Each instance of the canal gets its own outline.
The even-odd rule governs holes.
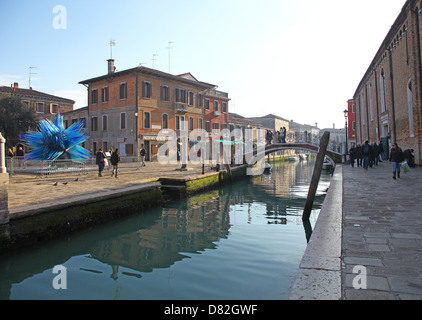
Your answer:
[[[314,166],[314,162],[281,162],[273,165],[272,172],[250,181],[246,180],[181,201],[86,230],[61,238],[44,242],[0,256],[0,299],[75,299],[79,300],[94,299],[195,300],[263,300],[288,299],[306,246],[309,229],[304,227],[301,218]],[[328,173],[324,173],[320,181],[311,218],[311,228],[315,223],[331,179]]]

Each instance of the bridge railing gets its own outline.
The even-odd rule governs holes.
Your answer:
[[[320,145],[320,136],[305,132],[300,132],[296,133],[287,133],[285,141],[287,143],[307,143],[312,144],[318,146]],[[338,141],[336,137],[332,136],[329,141],[327,148],[327,150],[334,151],[332,152],[342,153],[344,142],[342,141]],[[274,143],[278,143],[282,141],[275,135],[272,141]]]

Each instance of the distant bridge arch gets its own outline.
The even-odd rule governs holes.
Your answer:
[[[265,156],[275,152],[294,149],[295,150],[301,150],[310,152],[315,153],[319,153],[319,146],[309,143],[277,143],[273,144],[265,146]],[[342,163],[342,154],[340,153],[329,150],[326,150],[325,156],[330,159],[330,161],[336,164]]]

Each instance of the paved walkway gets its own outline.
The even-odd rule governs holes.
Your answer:
[[[397,300],[422,299],[422,168],[415,168],[406,174],[402,172],[400,179],[392,180],[392,165],[388,162],[383,162],[367,170],[360,167],[343,166],[343,190],[342,279],[342,299],[349,300],[372,300],[385,299]],[[367,275],[366,279],[367,289],[356,290],[353,285],[364,285],[363,277],[365,270]],[[362,266],[366,269],[358,267],[354,270],[355,266]]]
[[[84,174],[79,173],[57,174],[52,174],[48,176],[40,177],[33,175],[28,175],[18,174],[9,176],[9,209],[11,213],[21,210],[24,207],[41,203],[48,203],[55,202],[77,196],[94,194],[100,191],[117,190],[133,186],[142,183],[149,183],[160,178],[168,177],[175,178],[192,178],[202,174],[202,166],[189,164],[187,171],[179,171],[181,165],[163,165],[158,162],[152,162],[139,169],[133,168],[125,168],[123,164],[119,171],[118,178],[111,177],[111,170],[105,170],[102,177],[98,177],[98,171],[88,171]],[[206,167],[205,173],[211,172],[209,167]]]

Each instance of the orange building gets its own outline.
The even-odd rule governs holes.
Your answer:
[[[204,98],[208,91],[216,87],[214,85],[199,81],[189,73],[178,76],[145,67],[137,67],[115,73],[114,60],[110,59],[108,63],[108,74],[79,82],[86,86],[88,91],[88,118],[90,142],[89,147],[93,154],[100,148],[107,151],[110,147],[119,148],[121,156],[137,157],[142,143],[147,151],[146,160],[155,160],[161,143],[159,133],[168,130],[174,130],[178,135],[182,129],[190,132],[195,129],[204,129]]]

